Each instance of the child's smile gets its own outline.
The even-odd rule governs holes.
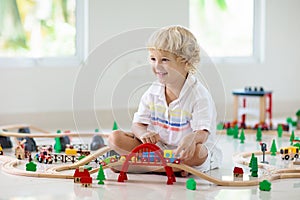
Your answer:
[[[173,54],[166,51],[150,50],[150,61],[153,71],[161,83],[168,84],[178,81],[178,79],[185,79],[187,72],[185,69],[185,63],[179,62],[177,62],[177,56]]]

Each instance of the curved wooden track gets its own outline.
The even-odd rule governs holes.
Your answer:
[[[177,164],[167,163],[168,166],[182,170],[186,171],[200,178],[208,181],[217,185],[224,186],[254,186],[259,184],[263,180],[267,180],[271,181],[279,179],[300,178],[300,169],[277,169],[274,167],[269,165],[258,163],[259,167],[265,169],[267,173],[258,178],[253,180],[241,181],[230,181],[222,180],[201,172],[193,168],[183,164]],[[34,172],[26,171],[16,168],[22,162],[16,159],[10,157],[2,156],[0,157],[3,163],[2,170],[7,173],[16,175],[36,177],[53,178],[63,178],[72,179],[73,175],[60,173],[63,171],[75,169],[88,163],[100,156],[111,150],[110,147],[104,147],[87,156],[83,159],[73,164],[68,165],[51,167],[46,170],[46,172]],[[26,125],[11,125],[9,126],[0,126],[0,135],[6,136],[19,137],[24,137],[25,135],[29,137],[57,137],[59,134],[52,134],[35,127]],[[260,155],[263,153],[259,151],[260,152],[246,152],[235,154],[233,157],[234,162],[244,165],[249,166],[248,158],[254,153],[256,155]],[[4,132],[3,129],[23,128],[21,127],[28,127],[35,130],[42,132],[43,133],[29,134],[18,133],[10,132]],[[60,136],[68,135],[69,136],[90,136],[96,134],[81,133],[83,134],[76,133],[72,134],[68,133],[61,133]],[[103,167],[104,169],[122,165],[123,164],[122,160],[114,163],[111,163]],[[90,173],[95,173],[100,169],[97,168],[90,171]],[[266,154],[270,154],[270,152],[266,152]],[[98,134],[104,136],[108,135]]]
[[[99,135],[103,137],[108,137],[108,134],[102,133],[88,132],[84,132],[64,133],[51,133],[49,132],[34,126],[25,124],[18,124],[16,125],[12,125],[0,126],[0,136],[11,137],[23,137],[25,136],[31,138],[51,138],[67,136],[74,137],[90,137],[95,135]],[[13,129],[26,128],[24,127],[28,127],[31,130],[37,131],[37,133],[21,133],[7,131]]]

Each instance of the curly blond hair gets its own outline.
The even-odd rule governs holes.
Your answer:
[[[170,26],[164,27],[153,33],[150,37],[147,44],[148,49],[153,50],[157,50],[166,51],[175,54],[177,57],[177,61],[183,62],[187,62],[187,71],[190,73],[195,73],[197,64],[200,62],[200,48],[196,39],[194,35],[186,28],[182,26],[176,25],[174,26]]]

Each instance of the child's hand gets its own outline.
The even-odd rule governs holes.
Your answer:
[[[188,134],[190,135],[186,135],[180,143],[175,152],[175,155],[179,156],[179,159],[182,160],[187,160],[193,157],[195,152],[196,148],[195,134]]]
[[[158,133],[152,132],[147,132],[143,134],[140,138],[140,140],[144,143],[149,143],[156,144],[160,139],[160,137]]]

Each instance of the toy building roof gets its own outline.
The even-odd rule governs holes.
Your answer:
[[[82,177],[80,178],[86,177],[90,177],[90,174],[88,170],[86,169],[76,169],[74,175],[74,177]]]
[[[233,173],[242,174],[244,173],[242,168],[238,167],[235,167],[233,171]]]

